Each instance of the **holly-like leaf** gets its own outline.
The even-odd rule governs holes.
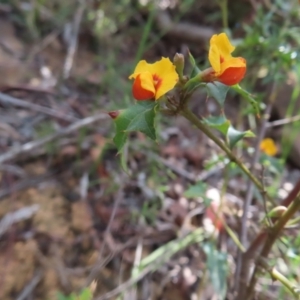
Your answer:
[[[227,119],[226,119],[224,115],[220,115],[222,116],[212,116],[203,120],[207,126],[208,125],[211,129],[212,128],[216,129],[226,136],[227,134],[227,132],[230,126],[230,121]]]
[[[218,251],[213,243],[206,243],[203,245],[203,249],[206,255],[207,259],[207,268],[209,272],[209,277],[213,287],[215,291],[218,296],[217,300],[222,300],[226,298],[227,282],[227,274],[228,270],[227,255],[226,253]]]
[[[150,138],[154,140],[156,140],[156,133],[154,125],[156,112],[157,102],[151,101],[143,101],[138,104],[138,105],[142,106],[144,109],[133,117],[126,130],[126,132],[133,131],[138,131],[142,132]]]
[[[248,130],[243,132],[237,130],[231,126],[228,129],[226,139],[227,137],[227,142],[230,148],[232,149],[238,141],[239,141],[245,137],[255,137],[255,135],[252,131]]]
[[[113,140],[118,149],[119,153],[120,153],[126,142],[129,131],[142,131],[151,138],[155,137],[154,121],[155,115],[155,107],[157,103],[153,101],[140,101],[136,103],[136,104],[125,109],[110,113],[115,123],[116,129],[116,134]]]
[[[190,77],[191,78],[192,78],[201,72],[201,70],[197,67],[196,62],[194,58],[190,52],[189,53],[189,60],[192,66],[192,71]]]
[[[207,89],[208,94],[216,100],[223,109],[224,105],[224,104],[228,90],[229,90],[229,86],[223,84],[219,82],[214,82],[210,83],[207,83],[206,87]]]

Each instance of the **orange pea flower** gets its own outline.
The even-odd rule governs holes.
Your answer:
[[[217,80],[224,84],[229,86],[234,85],[240,82],[244,77],[246,70],[246,60],[241,57],[232,57],[231,53],[235,50],[235,47],[231,45],[230,41],[225,33],[222,33],[218,35],[213,35],[210,41],[209,60],[213,70],[213,73],[210,74],[211,78],[210,77],[211,81]]]
[[[270,138],[266,138],[262,140],[260,144],[260,150],[266,154],[270,156],[275,156],[277,154],[278,150],[274,141]]]
[[[129,79],[135,79],[133,85],[132,90],[134,98],[138,100],[158,99],[169,91],[173,89],[176,84],[178,80],[178,75],[172,62],[167,58],[162,57],[162,59],[152,64],[147,63],[144,59],[137,64],[133,74],[129,76]]]

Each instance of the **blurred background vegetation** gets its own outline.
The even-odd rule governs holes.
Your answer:
[[[209,66],[207,55],[210,36],[226,31],[237,48],[234,53],[247,59],[247,74],[241,85],[257,98],[262,112],[269,106],[266,136],[275,140],[279,152],[274,158],[261,153],[259,164],[253,169],[279,204],[300,180],[299,89],[300,61],[300,10],[298,1],[240,0],[126,0],[114,1],[2,0],[0,4],[0,272],[0,299],[76,299],[90,299],[92,290],[96,298],[118,288],[112,299],[183,299],[233,299],[237,249],[229,232],[210,223],[209,205],[221,201],[222,213],[230,230],[238,236],[247,180],[219,149],[182,119],[159,116],[159,143],[148,141],[141,133],[131,134],[125,153],[128,175],[122,170],[116,149],[111,140],[115,130],[106,112],[133,105],[129,76],[140,59],[155,62],[163,56],[173,58],[176,52],[183,53],[187,59],[190,50],[201,69]],[[276,245],[269,261],[297,285],[300,279],[299,227],[296,223]],[[258,133],[263,119],[257,118],[251,106],[231,91],[226,103],[226,115],[237,128]],[[258,299],[293,299],[289,292],[267,274],[263,274],[257,288]],[[265,212],[265,202],[255,191],[249,215],[249,240],[255,235]],[[196,93],[191,104],[193,111],[201,116],[218,114],[219,108],[206,94]],[[236,151],[249,165],[255,149],[255,140],[247,139],[240,143]]]

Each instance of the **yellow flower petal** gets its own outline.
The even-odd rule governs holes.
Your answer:
[[[156,81],[156,94],[155,99],[157,100],[158,99],[172,89],[173,89],[176,84],[178,80],[178,75],[175,67],[169,58],[164,58],[164,56],[161,60],[153,64],[153,72],[154,78]]]
[[[210,45],[216,44],[215,45],[218,47],[221,57],[225,60],[231,57],[231,53],[235,50],[235,48],[230,42],[226,34],[224,33],[222,33],[218,35],[213,35],[213,36],[210,41]]]
[[[151,73],[149,72],[144,72],[140,74],[141,83],[141,87],[146,90],[148,90],[152,92],[155,92],[155,88],[153,82],[153,77]]]
[[[220,72],[221,74],[228,68],[241,68],[246,67],[246,63],[244,59],[239,57],[231,57],[230,59],[225,61],[221,64],[221,68]]]
[[[215,43],[211,44],[211,45],[209,49],[209,60],[212,67],[218,76],[219,72],[220,74],[221,66],[220,55],[218,47]]]
[[[144,60],[143,60],[139,62],[136,67],[132,75],[129,76],[129,79],[133,79],[134,77],[134,79],[141,73],[149,71],[149,70],[148,66],[151,64],[149,64]]]
[[[230,42],[226,34],[222,33],[218,35],[213,35],[210,41],[210,45],[209,54],[208,58],[215,73],[210,77],[212,78],[207,80],[217,80],[227,85],[233,85],[240,82],[243,78],[245,74],[246,70],[246,59],[239,57],[236,58],[231,56],[231,54],[235,48]]]
[[[129,76],[129,79],[139,79],[134,83],[133,90],[134,95],[137,100],[144,100],[140,98],[142,97],[150,92],[154,91],[155,96],[155,100],[156,100],[172,89],[173,89],[176,84],[178,80],[178,75],[175,67],[169,58],[164,58],[164,56],[161,60],[156,62],[152,64],[148,64],[145,60],[140,61],[136,67],[133,74]],[[139,99],[135,96],[138,95]]]

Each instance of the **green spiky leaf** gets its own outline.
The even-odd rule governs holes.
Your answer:
[[[216,129],[226,136],[227,134],[227,132],[230,126],[230,121],[227,119],[226,119],[224,115],[220,115],[222,116],[212,116],[203,120],[207,126],[208,125],[211,129],[212,128]]]
[[[129,124],[126,130],[126,132],[133,131],[138,131],[142,132],[146,135],[153,140],[156,140],[155,119],[157,104],[157,102],[151,101],[142,101],[139,105],[143,107],[143,109],[140,113],[136,114]]]
[[[155,108],[157,103],[153,101],[140,101],[136,103],[136,104],[125,109],[117,112],[117,116],[113,118],[116,128],[116,134],[113,140],[118,149],[119,153],[120,153],[126,142],[129,131],[140,131],[144,133],[148,136],[153,139],[156,137],[154,125],[155,113]]]
[[[237,142],[246,137],[255,137],[255,134],[251,131],[250,130],[244,131],[239,131],[234,128],[231,125],[228,129],[227,134],[227,142],[230,148],[232,149],[235,145]]]
[[[117,147],[118,152],[121,156],[121,164],[124,171],[128,173],[126,162],[126,156],[123,150],[125,144],[127,140],[129,132],[134,131],[140,131],[142,132],[152,139],[156,140],[155,120],[156,112],[156,108],[158,107],[158,103],[154,101],[139,101],[134,105],[122,110],[111,112],[109,114],[114,121],[116,129],[116,133],[113,139],[114,142]]]
[[[229,88],[230,87],[219,82],[211,82],[213,83],[208,83],[206,86],[208,94],[216,100],[223,109],[224,105],[224,104]]]

